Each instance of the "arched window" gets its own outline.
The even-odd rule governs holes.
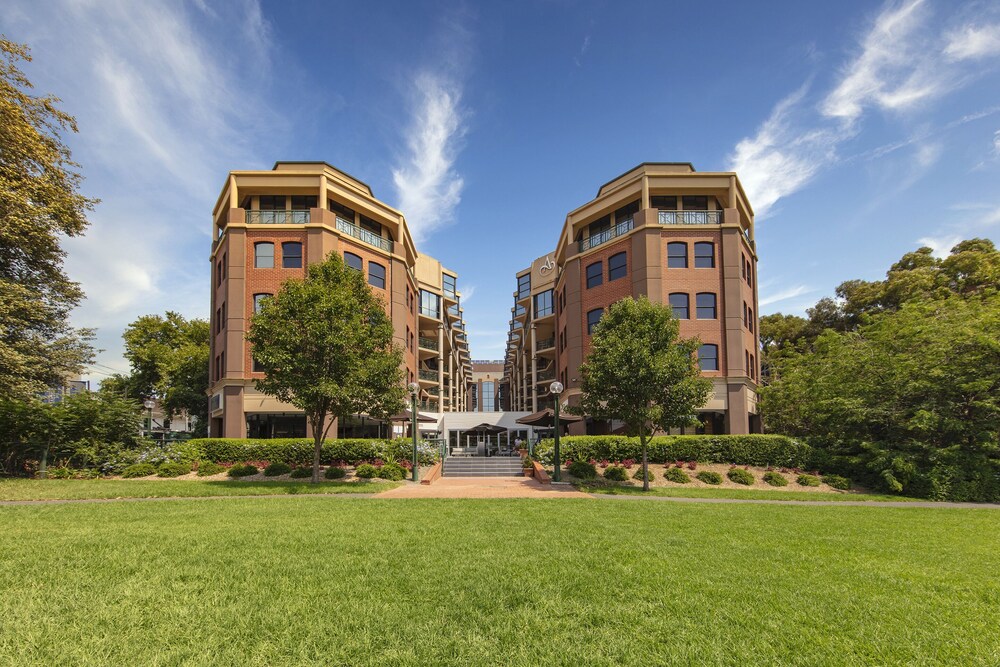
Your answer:
[[[611,256],[608,260],[608,282],[627,276],[627,252],[622,252]]]
[[[715,293],[698,293],[696,296],[696,311],[698,319],[717,319],[717,298]]]
[[[687,243],[681,242],[673,242],[668,243],[667,256],[667,268],[688,268]]]
[[[255,268],[274,268],[274,244],[270,242],[260,242],[254,244],[255,259],[254,264]]]
[[[698,354],[698,359],[701,370],[706,371],[719,371],[718,358],[718,346],[714,344],[704,344],[699,347]]]
[[[685,293],[671,293],[669,296],[669,303],[672,309],[673,316],[678,319],[689,319],[689,295]]]
[[[351,268],[359,271],[363,271],[363,263],[361,257],[349,252],[344,252],[344,260],[347,266]]]
[[[380,289],[385,289],[386,285],[386,271],[384,266],[375,262],[370,261],[368,279],[369,284]]]
[[[302,268],[302,244],[298,242],[286,242],[282,244],[282,267],[287,269],[290,268]]]
[[[714,268],[715,264],[714,249],[714,244],[709,242],[699,242],[694,244],[694,264],[695,268]]]

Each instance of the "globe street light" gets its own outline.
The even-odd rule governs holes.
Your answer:
[[[415,381],[408,384],[408,389],[411,395],[411,425],[413,448],[412,473],[412,481],[416,483],[419,479],[418,446],[417,439],[417,397],[419,390],[419,386]]]
[[[555,381],[550,385],[549,390],[554,397],[554,424],[555,428],[554,453],[554,470],[553,481],[560,482],[560,453],[559,449],[560,443],[560,427],[559,418],[560,402],[559,397],[565,387],[559,381]]]

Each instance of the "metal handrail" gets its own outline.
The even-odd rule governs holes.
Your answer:
[[[393,241],[382,237],[367,230],[359,227],[344,218],[337,216],[336,221],[336,226],[338,230],[347,234],[367,244],[381,249],[387,252],[393,252]]]
[[[631,217],[617,223],[616,225],[604,231],[579,241],[579,251],[582,252],[600,245],[604,244],[612,239],[625,234],[632,230],[634,225],[634,221]]]
[[[246,224],[309,224],[311,217],[311,212],[307,210],[246,210]]]
[[[418,347],[435,351],[439,350],[439,345],[437,340],[431,338],[420,336],[418,339]]]
[[[672,211],[660,210],[658,214],[658,224],[669,225],[698,224],[704,225],[707,224],[722,224],[723,211]]]

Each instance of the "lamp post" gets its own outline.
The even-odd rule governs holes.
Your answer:
[[[415,381],[408,384],[408,389],[411,395],[411,427],[413,448],[412,459],[412,482],[419,482],[419,472],[417,432],[417,397],[419,390],[419,386]]]
[[[553,481],[560,482],[560,453],[559,449],[560,443],[560,426],[559,419],[560,401],[559,397],[564,388],[560,382],[556,381],[549,386],[550,393],[554,396],[554,425],[555,429],[554,444],[554,468]]]
[[[149,432],[148,434],[151,439],[152,436],[153,427],[152,414],[152,410],[156,403],[151,399],[146,399],[143,404],[148,410],[148,428]]]

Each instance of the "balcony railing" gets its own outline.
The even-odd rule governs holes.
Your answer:
[[[393,250],[393,241],[382,237],[367,230],[359,227],[344,218],[337,216],[336,221],[336,226],[338,230],[351,236],[367,244],[391,253]]]
[[[555,347],[555,337],[544,339],[537,342],[537,350],[545,350],[550,349]]]
[[[582,252],[603,244],[614,238],[624,235],[633,229],[634,223],[633,218],[630,217],[618,223],[614,226],[604,231],[579,241],[579,251]]]
[[[246,210],[246,224],[309,224],[311,215],[309,210]]]
[[[433,381],[437,381],[439,376],[437,371],[433,370],[428,370],[420,369],[418,372],[419,379]]]
[[[418,337],[418,344],[420,348],[436,351],[439,351],[439,346],[438,341],[432,338],[425,337],[421,336],[422,337]]]
[[[666,225],[697,225],[722,224],[723,211],[668,211],[660,210],[658,217],[659,224]]]

